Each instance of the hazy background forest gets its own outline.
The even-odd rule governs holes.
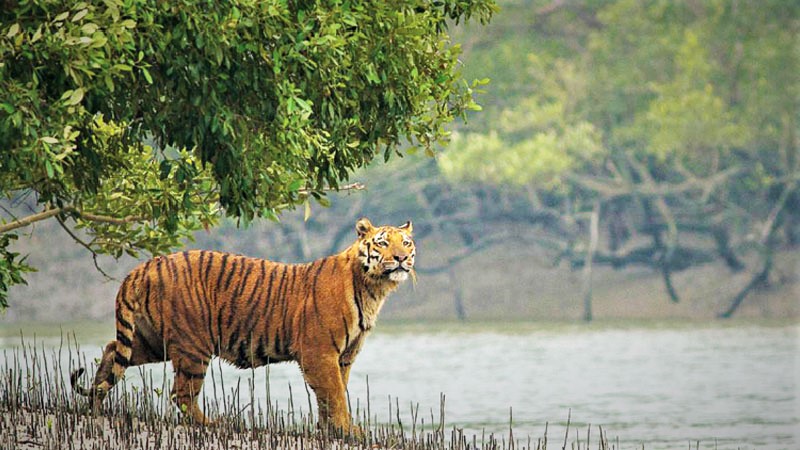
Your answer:
[[[477,100],[484,109],[453,127],[452,142],[434,155],[408,154],[351,176],[366,187],[328,196],[329,208],[313,203],[280,217],[280,222],[259,221],[246,226],[227,221],[217,228],[197,233],[189,247],[216,249],[287,261],[305,261],[339,251],[354,239],[354,223],[362,215],[377,223],[399,224],[413,219],[418,251],[418,284],[406,287],[388,302],[382,320],[455,319],[531,319],[775,317],[796,317],[800,295],[800,152],[800,85],[799,4],[791,1],[542,1],[506,0],[490,26],[453,27],[454,38],[462,45],[465,77],[491,80]],[[98,266],[117,280],[109,280],[94,268],[92,255],[66,235],[56,222],[32,226],[15,246],[39,272],[28,275],[28,285],[12,289],[6,319],[51,321],[112,317],[117,282],[138,262],[132,258],[97,257]]]

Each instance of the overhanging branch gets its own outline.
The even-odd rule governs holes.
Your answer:
[[[60,208],[52,208],[41,212],[24,217],[2,225],[0,225],[0,234],[1,234],[30,225],[36,222],[48,219],[59,214],[64,211]]]
[[[328,187],[321,190],[328,192],[356,191],[366,190],[366,186],[362,183],[358,182],[353,183],[349,184],[335,188]],[[313,191],[309,189],[299,189],[298,193],[308,195]]]
[[[140,216],[132,216],[118,217],[96,214],[82,211],[71,206],[60,208],[50,208],[38,213],[33,214],[20,219],[15,220],[0,226],[0,234],[6,233],[61,214],[72,214],[88,221],[114,224],[121,225],[142,221],[146,219]]]

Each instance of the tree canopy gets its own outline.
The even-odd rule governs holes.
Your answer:
[[[83,2],[10,0],[0,7],[0,193],[8,199],[0,226],[0,306],[4,306],[9,286],[23,282],[27,264],[9,247],[21,229],[40,220],[55,218],[69,235],[95,253],[160,253],[172,248],[198,228],[212,226],[221,213],[247,221],[260,217],[274,218],[282,211],[315,198],[324,202],[325,191],[340,188],[354,170],[368,164],[378,154],[387,159],[408,144],[430,150],[449,135],[445,125],[477,106],[472,98],[474,85],[464,81],[458,59],[461,49],[450,40],[449,28],[473,18],[485,24],[497,8],[492,0],[363,2],[249,1],[175,3],[146,0]]]
[[[751,277],[718,313],[728,317],[754,288],[780,282],[772,269],[773,253],[800,245],[800,57],[800,4],[781,1],[750,2],[718,0],[700,2],[607,0],[601,1],[507,0],[488,28],[466,27],[453,30],[453,37],[462,45],[466,76],[492,78],[479,115],[457,128],[450,144],[435,160],[397,166],[385,186],[372,176],[369,189],[382,192],[382,214],[390,215],[395,211],[414,211],[419,241],[432,229],[439,231],[432,240],[449,239],[454,250],[449,265],[503,240],[546,248],[556,262],[574,270],[603,264],[614,268],[645,267],[662,278],[667,296],[678,302],[682,292],[672,284],[673,273],[715,263]],[[433,267],[421,260],[419,273],[449,271],[447,264]],[[397,191],[389,183],[410,179]],[[326,228],[311,224],[308,233]],[[347,204],[337,214],[347,214]],[[302,229],[296,223],[283,226]]]
[[[529,87],[513,104],[493,104],[484,118],[498,118],[485,128],[465,131],[440,159],[442,173],[452,181],[518,187],[529,196],[531,209],[561,218],[556,232],[565,244],[563,255],[576,267],[595,261],[618,266],[643,263],[661,271],[672,300],[680,299],[671,284],[669,273],[722,258],[734,272],[743,268],[742,254],[755,248],[762,256],[753,282],[721,315],[730,316],[749,288],[766,281],[775,247],[798,244],[800,161],[800,42],[800,6],[783,2],[640,2],[620,0],[604,2],[531,2],[534,47],[518,60]],[[594,235],[604,230],[602,246],[591,242],[590,217],[599,215]]]

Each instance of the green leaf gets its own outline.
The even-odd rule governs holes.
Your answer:
[[[30,41],[31,44],[36,43],[43,35],[42,30],[43,26],[40,25],[32,37]]]
[[[17,23],[13,23],[10,27],[6,35],[7,38],[11,38],[15,36],[20,30],[20,25]]]
[[[51,160],[45,160],[45,166],[47,175],[50,179],[54,178],[54,169],[50,161]]]
[[[98,30],[98,26],[94,23],[86,23],[81,27],[81,31],[85,34],[90,35],[97,31]]]
[[[159,178],[162,180],[166,180],[169,176],[171,172],[172,168],[172,163],[168,160],[164,160],[160,162],[159,167]]]
[[[148,69],[144,67],[141,67],[141,70],[148,84],[153,84],[153,80],[150,73]]]
[[[303,185],[305,181],[306,180],[300,179],[296,179],[289,185],[288,190],[292,192],[295,192],[299,190]]]
[[[71,94],[65,103],[70,106],[76,105],[81,102],[84,96],[84,92],[85,92],[83,88],[77,88],[71,92]]]
[[[84,18],[88,13],[88,9],[82,9],[76,13],[71,20],[73,22],[77,22]]]
[[[113,81],[113,77],[109,74],[102,78],[104,79],[103,80],[105,85],[108,90],[109,91],[113,93],[115,88]]]

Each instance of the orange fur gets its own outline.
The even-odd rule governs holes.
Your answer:
[[[356,223],[358,238],[352,246],[338,254],[304,264],[285,264],[233,254],[194,250],[154,258],[136,267],[123,281],[116,299],[116,339],[107,345],[91,388],[86,390],[76,384],[83,368],[71,375],[73,387],[98,405],[128,367],[171,359],[176,374],[172,394],[173,400],[196,422],[209,423],[196,402],[212,355],[217,355],[241,368],[255,367],[276,362],[297,361],[307,382],[316,393],[321,422],[344,432],[352,430],[345,394],[351,365],[373,326],[386,297],[413,269],[415,252],[410,222],[400,227],[375,227],[365,218]]]

